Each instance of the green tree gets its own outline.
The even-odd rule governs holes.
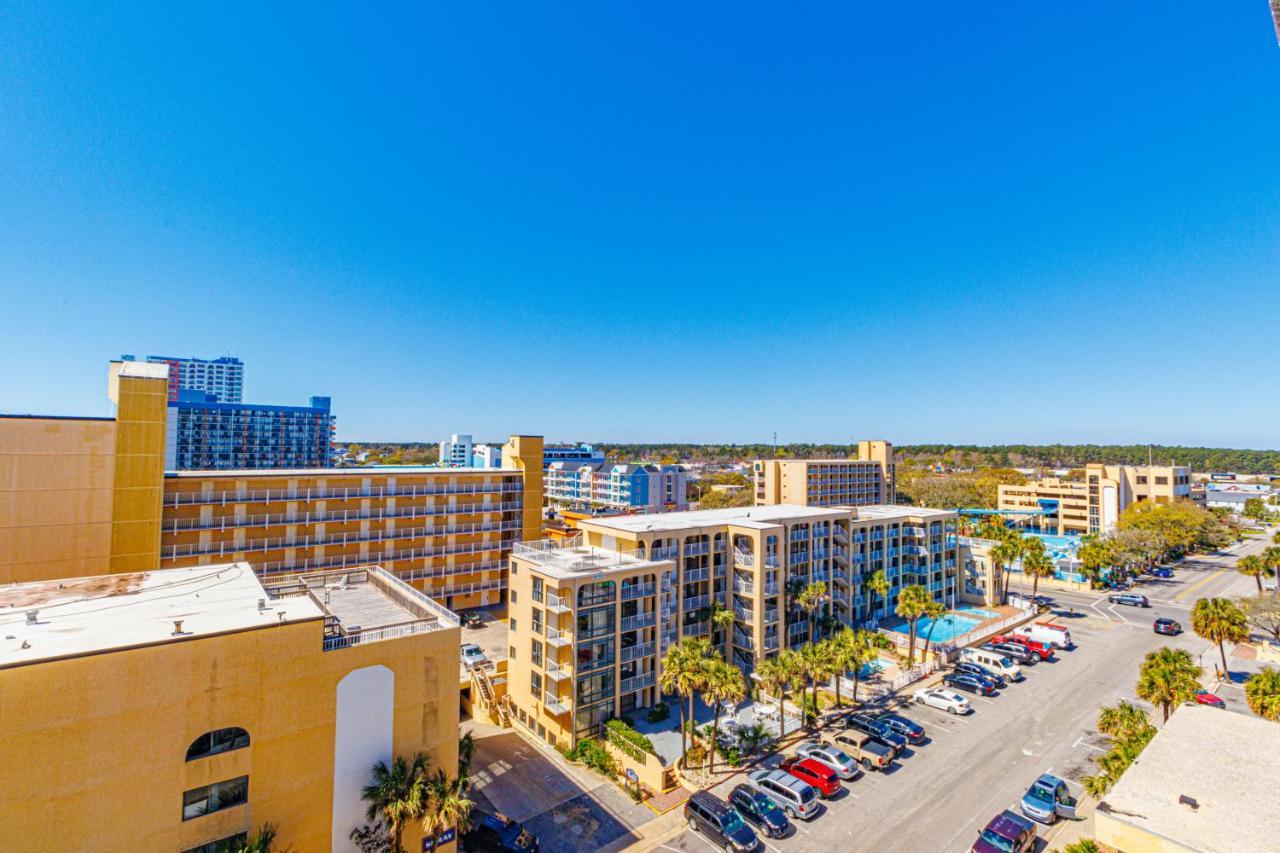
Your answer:
[[[424,753],[419,752],[409,758],[394,756],[390,765],[382,761],[377,762],[372,769],[372,782],[363,789],[362,798],[367,804],[366,817],[369,822],[381,821],[386,825],[391,841],[392,853],[405,853],[402,841],[403,827],[411,821],[420,819],[425,815],[429,797],[428,760]]]
[[[244,841],[240,842],[236,847],[234,853],[272,853],[278,833],[276,825],[271,823],[264,823],[257,832]]]
[[[864,662],[861,658],[859,644],[861,640],[857,631],[846,627],[836,633],[829,639],[830,647],[829,651],[831,664],[835,672],[835,686],[836,708],[842,708],[841,682],[850,669],[858,670]]]
[[[1197,635],[1218,645],[1221,657],[1224,676],[1229,673],[1225,650],[1225,642],[1237,643],[1247,641],[1249,634],[1247,621],[1244,614],[1233,602],[1225,598],[1204,598],[1198,600],[1192,610],[1191,619],[1193,630]]]
[[[804,586],[795,599],[795,605],[807,614],[809,625],[809,644],[813,643],[816,624],[816,614],[826,603],[830,597],[826,585],[821,582],[811,582]]]
[[[467,794],[467,782],[460,778],[450,779],[443,770],[438,770],[428,783],[428,796],[426,809],[421,817],[421,823],[424,833],[430,840],[429,850],[434,850],[441,832],[455,827],[459,836],[468,832],[470,815],[473,805]]]
[[[470,778],[470,770],[472,761],[474,757],[476,746],[473,733],[469,731],[459,739],[458,750],[459,778]]]
[[[1280,600],[1273,596],[1266,596],[1257,598],[1240,598],[1237,603],[1251,626],[1270,634],[1280,644]]]
[[[1262,499],[1254,497],[1255,498],[1247,498],[1243,512],[1245,517],[1259,521],[1265,520],[1269,514]]]
[[[1148,654],[1140,668],[1136,691],[1138,697],[1161,707],[1165,722],[1178,704],[1193,700],[1199,687],[1199,680],[1203,671],[1186,650],[1165,647]]]
[[[883,602],[890,587],[886,573],[882,570],[876,570],[866,582],[866,590],[868,598],[868,618],[873,617],[875,610],[875,601],[878,595]]]
[[[1270,573],[1270,569],[1261,556],[1257,555],[1249,555],[1239,559],[1237,563],[1237,571],[1242,574],[1253,578],[1256,584],[1258,597],[1262,597],[1263,591],[1262,577]]]
[[[702,685],[706,669],[706,661],[711,655],[711,643],[704,638],[689,637],[669,646],[664,654],[659,685],[663,693],[677,696],[681,714],[682,764],[687,756],[689,722],[693,719],[693,705],[694,697]]]
[[[1129,702],[1121,701],[1115,706],[1104,707],[1100,712],[1096,725],[1097,730],[1115,740],[1127,740],[1140,736],[1153,729],[1147,714],[1143,709]]]
[[[803,714],[806,726],[815,723],[818,710],[817,695],[817,687],[831,668],[829,652],[823,643],[810,643],[796,650],[795,663],[804,687],[811,689],[812,699],[812,717],[807,703],[801,699],[805,710]]]
[[[1023,549],[1022,566],[1024,574],[1033,579],[1033,600],[1038,593],[1038,584],[1041,577],[1048,577],[1053,575],[1055,568],[1053,561],[1047,554],[1043,540],[1035,537],[1026,537],[1023,543]]]
[[[989,557],[997,567],[1003,578],[1001,603],[1007,601],[1009,585],[1011,578],[1010,566],[1021,557],[1022,549],[1022,541],[1020,536],[1013,531],[1004,528],[996,545],[991,547]]]
[[[927,657],[929,651],[932,634],[937,624],[938,619],[946,612],[946,607],[940,602],[931,599],[925,604],[923,616],[930,620],[928,629],[924,643],[924,657]]]
[[[1261,557],[1266,567],[1267,574],[1271,576],[1277,575],[1280,571],[1280,547],[1276,546],[1272,546],[1267,548],[1262,552]],[[1280,598],[1280,583],[1278,583],[1273,593]],[[1280,536],[1280,532],[1277,532],[1276,536]]]
[[[709,618],[713,628],[726,631],[732,627],[735,620],[734,612],[718,600],[711,602],[709,610]]]
[[[1245,682],[1246,699],[1249,707],[1255,714],[1271,721],[1280,721],[1280,671],[1267,665]]]
[[[789,693],[801,680],[803,676],[796,652],[789,650],[760,662],[755,673],[766,692],[778,697],[780,705],[780,737],[785,738],[786,699]]]
[[[714,773],[716,747],[715,740],[718,734],[722,705],[736,705],[745,698],[747,689],[741,670],[736,666],[716,657],[707,664],[704,688],[714,710],[712,741],[710,748],[710,770]]]
[[[1090,580],[1091,584],[1096,584],[1100,577],[1103,570],[1108,568],[1114,563],[1114,555],[1110,542],[1107,538],[1094,535],[1085,537],[1082,541],[1077,551],[1077,556],[1082,565],[1082,571]]]
[[[1063,853],[1100,853],[1100,849],[1096,842],[1090,839],[1081,839],[1070,844],[1063,848]]]
[[[931,598],[923,586],[917,584],[903,588],[899,594],[896,614],[907,621],[909,626],[909,649],[907,659],[908,665],[915,662],[914,656],[916,636],[918,621],[925,613]]]

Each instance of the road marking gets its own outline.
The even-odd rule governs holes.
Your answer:
[[[1175,601],[1181,601],[1188,595],[1217,577],[1227,572],[1227,569],[1219,569],[1200,580],[1173,596]]]
[[[1074,749],[1082,746],[1100,752],[1106,752],[1107,750],[1084,742],[1084,738],[1082,735],[1076,742],[1071,745]]]

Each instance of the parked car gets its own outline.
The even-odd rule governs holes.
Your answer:
[[[926,688],[915,691],[913,695],[913,701],[918,704],[922,704],[957,715],[964,715],[969,713],[973,710],[967,700],[951,691],[941,688]]]
[[[1197,690],[1195,697],[1195,702],[1201,705],[1205,705],[1221,709],[1226,709],[1225,701],[1215,694],[1205,690]]]
[[[837,732],[831,739],[834,745],[859,762],[865,770],[884,770],[891,766],[895,758],[895,752],[892,747],[872,735],[856,731]]]
[[[1116,590],[1126,590],[1130,588],[1132,584],[1129,580],[1122,578],[1115,578],[1107,581],[1104,585],[1105,588]]]
[[[1002,675],[980,664],[963,660],[953,665],[956,673],[973,675],[992,682],[997,689],[1004,689],[1008,683]]]
[[[1034,666],[1040,657],[1028,648],[1017,643],[983,643],[978,650],[992,653],[992,660],[984,661],[961,652],[961,655],[985,666],[1000,667],[1001,672],[1011,672],[1009,663],[1017,667],[1019,677],[1022,673],[1021,666]],[[1014,681],[1021,681],[1021,678],[1015,678]],[[1008,663],[1000,660],[1003,657]]]
[[[685,803],[684,811],[689,827],[705,836],[718,848],[739,853],[751,853],[760,848],[759,840],[737,811],[719,798],[706,791],[698,791]]]
[[[812,786],[790,774],[778,769],[762,769],[747,773],[747,784],[772,799],[790,819],[800,818],[809,821],[821,811],[817,792]]]
[[[833,770],[843,780],[854,780],[860,775],[861,771],[856,760],[835,746],[817,741],[806,741],[797,745],[795,752],[799,756],[817,761]]]
[[[1171,636],[1176,636],[1182,632],[1182,627],[1179,622],[1173,619],[1165,617],[1158,617],[1153,624],[1154,633]]]
[[[950,687],[968,692],[981,694],[987,696],[994,694],[996,689],[994,682],[981,676],[965,673],[948,673],[942,677],[942,682]]]
[[[1043,774],[1035,781],[1024,795],[1020,803],[1020,808],[1023,815],[1036,821],[1051,825],[1060,817],[1072,819],[1076,816],[1077,799],[1072,796],[1066,782],[1060,778],[1049,774]]]
[[[972,853],[1026,853],[1035,849],[1036,831],[1034,823],[1010,811],[1006,810],[991,820],[971,847]]]
[[[757,832],[771,838],[781,838],[788,834],[791,829],[791,824],[782,809],[768,796],[761,791],[745,783],[733,787],[728,802],[738,811],[742,818],[752,825]]]
[[[877,722],[904,736],[913,744],[918,744],[924,741],[926,734],[925,727],[902,715],[894,713],[885,713],[876,718]]]
[[[799,756],[790,756],[783,759],[780,765],[781,769],[813,787],[824,798],[828,799],[834,797],[841,791],[842,787],[836,771],[821,762]]]
[[[1114,604],[1118,604],[1148,608],[1150,607],[1150,600],[1144,595],[1133,593],[1121,593],[1109,596],[1109,601]]]
[[[477,613],[467,613],[462,615],[460,620],[463,627],[472,628],[476,628],[481,627],[484,623],[483,618]]]
[[[866,713],[855,713],[847,714],[844,720],[845,727],[871,735],[890,746],[893,750],[895,758],[899,757],[908,744],[908,739],[886,724],[881,723],[876,716]]]
[[[489,664],[489,660],[481,648],[475,644],[468,643],[461,646],[461,662],[467,669],[471,669]]]
[[[1151,570],[1151,576],[1164,579],[1172,579],[1174,576],[1173,570],[1166,567],[1158,567]]]
[[[459,838],[459,849],[465,853],[538,853],[539,848],[538,839],[520,824],[499,813],[492,813],[473,808],[470,815],[470,830]]]
[[[1025,625],[1016,629],[1012,632],[1026,637],[1057,649],[1070,650],[1075,647],[1069,629],[1064,625],[1048,620],[1044,620]]]
[[[1054,644],[1033,639],[1026,634],[1014,632],[1010,634],[993,636],[989,642],[1001,644],[1014,644],[1019,645],[1036,656],[1042,661],[1050,660],[1055,657]]]

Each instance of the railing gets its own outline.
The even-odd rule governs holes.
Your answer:
[[[655,594],[656,590],[656,585],[652,583],[641,584],[625,585],[622,588],[622,600],[626,601]]]
[[[754,594],[754,583],[735,579],[733,588],[735,592],[750,595]]]
[[[766,581],[764,587],[766,595],[775,595],[779,593],[779,584],[775,581]]]
[[[741,606],[735,603],[733,609],[736,617],[740,620],[748,622],[753,621],[753,609],[741,607]]]
[[[548,592],[546,595],[546,606],[549,611],[556,613],[563,613],[571,611],[571,602],[556,594]]]
[[[350,510],[295,513],[274,513],[238,516],[221,516],[206,520],[199,518],[174,518],[163,523],[163,533],[202,530],[220,530],[262,526],[297,524],[306,525],[318,523],[337,524],[356,521],[432,517],[442,515],[461,515],[520,511],[523,507],[522,501],[514,501],[484,504],[442,505],[427,507],[412,507],[401,510]]]
[[[778,650],[780,643],[777,634],[766,636],[763,644],[766,651]]]
[[[162,548],[161,557],[165,559],[216,554],[221,555],[293,548],[302,548],[424,538],[437,536],[508,532],[521,529],[521,522],[510,521],[497,524],[475,525],[460,525],[444,528],[433,528],[423,527],[336,534],[331,535],[251,539],[240,543],[214,542],[207,546],[193,545],[172,545]]]
[[[678,556],[678,547],[673,545],[652,548],[650,554],[650,559],[656,561],[673,559]]]
[[[655,645],[652,643],[644,643],[622,648],[621,657],[622,662],[627,662],[641,658],[652,656],[655,652]]]
[[[709,634],[711,631],[711,625],[710,620],[705,620],[688,623],[683,627],[682,631],[685,636],[697,637]]]
[[[755,645],[753,636],[735,628],[733,632],[733,641],[736,646],[747,648],[754,648]]]
[[[807,552],[803,552],[801,553],[791,553],[790,555],[789,562],[790,566],[796,566],[809,561],[809,556]]]
[[[363,630],[324,638],[322,648],[327,651],[340,649],[437,630],[440,626],[425,620],[383,628]]]
[[[695,543],[685,543],[683,551],[685,557],[700,556],[709,553],[710,548],[708,542],[699,542]]]
[[[545,673],[548,677],[558,681],[564,679],[572,677],[572,673],[567,669],[559,664],[554,662],[546,662],[544,669]]]
[[[687,612],[696,610],[709,604],[710,598],[708,595],[701,595],[683,599],[681,607],[682,611]]]
[[[447,487],[403,486],[368,488],[313,489],[278,489],[240,490],[203,493],[169,491],[164,495],[163,506],[174,506],[188,504],[227,504],[254,502],[326,500],[374,497],[408,497],[438,495],[457,495],[508,492],[524,492],[520,472],[513,471],[499,483],[480,485],[456,485]],[[334,469],[333,476],[326,472],[323,476],[345,477],[341,469]],[[440,469],[448,475],[452,469]]]
[[[752,554],[735,549],[734,554],[734,565],[737,567],[750,568],[754,567],[755,560]]]
[[[556,628],[548,627],[546,630],[546,638],[548,643],[555,646],[564,646],[573,642],[572,636],[567,632]]]
[[[767,624],[777,622],[779,617],[779,612],[778,608],[772,608],[764,611],[764,622]]]
[[[544,692],[544,705],[549,712],[557,715],[569,712],[569,705],[565,704],[562,698],[550,692]],[[565,700],[569,697],[563,697]]]
[[[646,673],[622,680],[620,686],[619,693],[624,694],[647,688],[653,686],[655,682],[655,673]]]
[[[634,630],[652,626],[656,623],[656,613],[650,610],[649,612],[623,618],[621,621],[620,631],[625,631]]]
[[[763,565],[767,568],[779,568],[780,564],[779,557],[775,554],[766,554],[763,561]]]
[[[684,582],[693,582],[705,580],[709,579],[709,567],[702,567],[684,571]]]
[[[716,578],[724,578],[727,574],[727,565],[723,563],[719,563],[713,566],[713,576]]]

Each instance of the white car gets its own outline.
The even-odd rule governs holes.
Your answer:
[[[858,777],[861,772],[859,765],[852,757],[833,745],[812,741],[806,741],[799,744],[795,750],[797,755],[815,760],[832,769],[843,780],[852,780]]]
[[[489,664],[489,660],[481,648],[475,644],[468,643],[461,646],[461,662],[467,669],[471,669]]]
[[[952,691],[940,688],[927,688],[916,691],[913,695],[914,703],[923,704],[949,713],[962,715],[970,713],[972,709],[968,701]]]

